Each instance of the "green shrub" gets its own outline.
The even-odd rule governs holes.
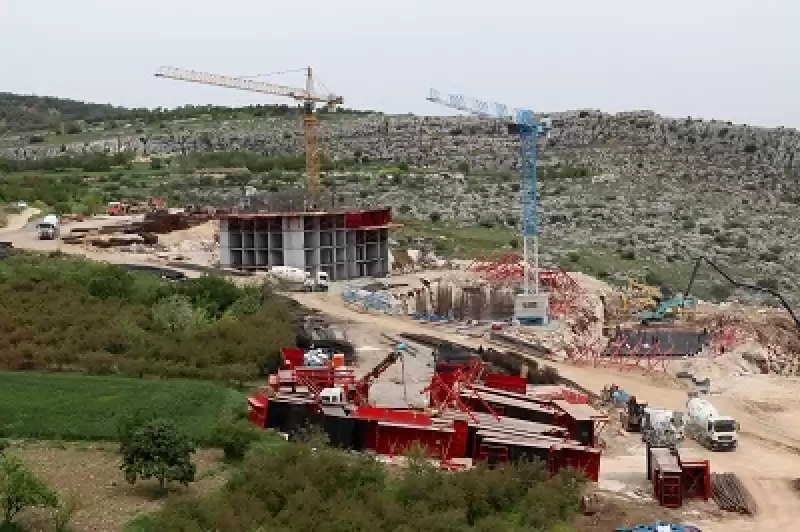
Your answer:
[[[397,531],[477,531],[500,530],[507,532],[530,530],[550,531],[570,521],[578,508],[583,478],[567,471],[551,477],[541,463],[525,463],[490,469],[482,465],[470,470],[457,473],[445,473],[412,456],[407,467],[390,473],[378,461],[367,456],[349,454],[311,444],[284,444],[265,451],[258,447],[247,453],[245,462],[219,494],[199,500],[176,499],[168,501],[165,509],[154,517],[156,529],[173,531],[222,530],[229,532],[272,530],[330,532],[343,530],[384,532]]]
[[[263,296],[254,289],[243,290],[223,279],[208,277],[173,283],[145,273],[125,271],[120,267],[95,263],[61,255],[46,256],[21,254],[0,262],[0,297],[4,302],[0,310],[0,365],[9,370],[50,370],[81,369],[94,374],[117,373],[142,377],[147,374],[242,381],[273,372],[280,364],[280,347],[295,345],[295,330],[288,304],[273,295]]]
[[[229,416],[217,421],[211,433],[210,444],[223,450],[227,459],[232,460],[239,460],[244,458],[246,452],[251,444],[261,439],[263,434],[263,429],[258,428],[245,419],[235,419]]]

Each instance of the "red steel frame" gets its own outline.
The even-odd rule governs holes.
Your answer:
[[[551,315],[558,318],[566,316],[580,304],[585,292],[575,280],[563,269],[541,270],[539,274],[539,282],[541,287],[550,294],[549,306]],[[522,284],[524,276],[524,261],[519,253],[504,253],[494,252],[474,260],[466,270],[478,274],[481,278],[494,283],[510,285]]]
[[[564,346],[564,354],[569,362],[575,365],[579,365],[608,368],[616,368],[622,371],[642,370],[646,373],[661,372],[666,372],[672,355],[671,350],[662,351],[658,343],[654,344],[642,355],[627,354],[631,351],[635,353],[640,351],[642,341],[641,337],[631,349],[624,349],[625,345],[624,340],[619,340],[604,348],[601,344],[600,339],[592,339],[587,336],[577,336],[571,343]]]
[[[417,444],[422,445],[433,458],[439,461],[443,469],[458,469],[464,466],[453,461],[457,458],[467,458],[467,423],[463,420],[434,421],[434,416],[428,413],[403,409],[391,409],[357,405],[352,416],[368,421],[368,428],[363,446],[386,456],[394,456]],[[501,417],[482,396],[472,383],[494,383],[498,389],[516,391],[520,386],[519,378],[505,376],[501,378],[487,378],[488,365],[476,359],[448,373],[435,373],[430,384],[422,393],[429,392],[431,406],[440,411],[455,409],[465,413],[474,423],[479,422],[461,395],[468,390],[472,399],[478,400],[485,411],[499,421]],[[281,383],[279,375],[275,380],[278,384],[291,384],[293,389],[299,386],[305,388],[311,401],[309,408],[318,409],[321,388],[336,386],[355,386],[353,373],[337,374],[342,368],[295,367],[287,372],[290,376]],[[599,450],[566,443],[550,445],[547,463],[551,475],[566,467],[581,469],[593,480],[597,480],[599,470],[600,454]],[[251,421],[265,427],[269,398],[259,390],[249,400]],[[482,444],[471,458],[478,460],[493,456],[502,461],[509,459],[507,446],[493,450]]]
[[[745,341],[746,334],[742,328],[733,324],[728,325],[723,325],[714,331],[710,344],[711,348],[710,353],[713,358],[740,345]]]

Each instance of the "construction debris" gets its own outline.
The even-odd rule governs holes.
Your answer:
[[[757,510],[756,503],[751,494],[736,475],[732,473],[712,473],[712,494],[714,499],[722,510],[749,515],[754,515]]]

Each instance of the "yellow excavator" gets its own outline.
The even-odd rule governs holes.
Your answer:
[[[656,307],[660,304],[662,297],[661,288],[638,282],[631,278],[629,278],[626,292],[622,296],[622,304],[624,312],[631,312]]]

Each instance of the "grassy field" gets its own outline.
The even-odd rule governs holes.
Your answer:
[[[196,440],[202,442],[207,438],[212,425],[221,411],[244,403],[243,394],[209,382],[178,380],[150,380],[116,377],[91,377],[61,374],[19,373],[0,373],[0,437],[60,440],[112,440],[116,438],[119,419],[142,409],[173,420]]]

